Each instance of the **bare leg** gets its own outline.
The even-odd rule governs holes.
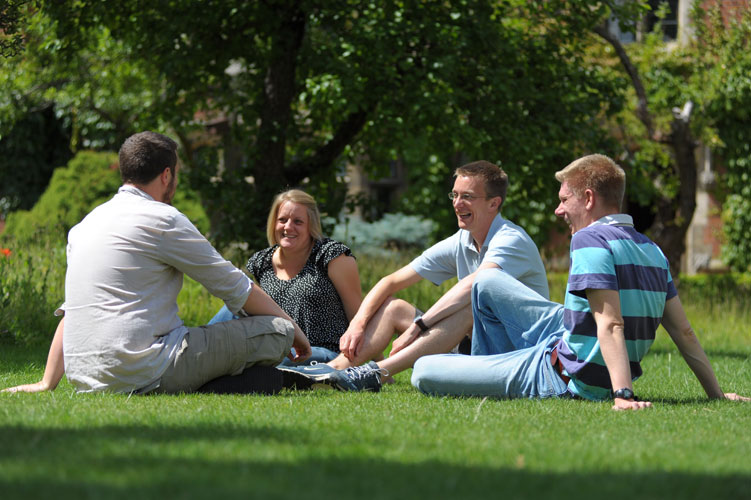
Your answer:
[[[391,341],[395,334],[401,334],[412,324],[416,312],[416,308],[402,299],[388,298],[369,322],[365,332],[365,338],[356,359],[350,360],[341,354],[327,364],[337,369],[342,369],[352,366],[358,366],[372,359],[383,359],[383,352]]]
[[[393,375],[413,366],[414,362],[419,358],[425,355],[447,353],[462,340],[462,338],[471,332],[473,321],[471,306],[466,306],[452,315],[440,321],[427,332],[421,335],[411,344],[394,355],[378,362],[379,367],[387,370],[389,374]]]

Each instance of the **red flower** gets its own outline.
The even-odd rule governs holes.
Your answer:
[[[12,252],[10,249],[6,248],[1,248],[0,251],[6,258],[10,256]]]

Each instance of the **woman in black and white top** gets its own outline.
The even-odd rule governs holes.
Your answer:
[[[252,255],[247,264],[248,270],[267,294],[297,323],[306,334],[313,349],[313,354],[305,363],[316,361],[322,363],[328,362],[339,354],[339,339],[346,330],[362,301],[361,285],[356,261],[349,248],[342,243],[323,237],[319,212],[315,201],[312,196],[300,190],[293,189],[280,193],[273,201],[267,223],[267,238],[271,246]],[[230,319],[234,316],[225,306],[208,324]]]

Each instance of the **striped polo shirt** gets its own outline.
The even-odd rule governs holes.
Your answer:
[[[620,303],[632,379],[636,380],[642,373],[640,363],[654,341],[656,331],[661,321],[666,300],[678,295],[670,273],[667,259],[657,245],[644,235],[635,230],[630,215],[616,214],[601,219],[574,234],[571,241],[569,277],[564,305],[564,325],[566,330],[559,348],[559,355],[564,368],[570,377],[569,391],[584,398],[598,400],[610,398],[612,389],[609,374],[601,353],[597,336],[597,328],[586,295],[586,289],[618,290],[620,297]]]

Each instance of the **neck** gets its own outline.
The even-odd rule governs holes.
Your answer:
[[[289,264],[293,264],[307,261],[309,255],[313,244],[312,238],[307,245],[296,250],[287,250],[280,246],[278,248],[279,252],[278,253],[280,264],[288,263]]]
[[[129,185],[134,187],[144,192],[153,198],[155,201],[162,202],[162,194],[157,187],[154,182],[152,182],[146,185],[142,185],[131,183],[125,183],[125,185]]]

